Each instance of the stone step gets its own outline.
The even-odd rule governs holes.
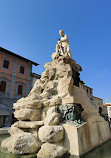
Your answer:
[[[19,121],[15,123],[14,122],[13,127],[24,128],[37,128],[39,126],[43,126],[44,125],[44,121]]]

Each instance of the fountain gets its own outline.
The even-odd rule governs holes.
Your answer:
[[[56,51],[52,55],[52,60],[54,61],[45,64],[45,70],[42,74],[41,78],[35,82],[34,86],[27,98],[22,98],[15,103],[13,107],[15,111],[14,115],[19,121],[13,124],[9,132],[11,136],[8,138],[2,141],[1,145],[2,149],[7,149],[8,152],[16,154],[31,154],[36,153],[38,158],[44,158],[49,157],[54,158],[58,156],[61,156],[67,153],[78,156],[83,154],[98,146],[111,138],[110,130],[108,122],[103,119],[99,114],[93,103],[87,95],[80,83],[79,71],[83,71],[82,70],[81,66],[74,61],[71,54],[70,47],[67,35],[64,35],[62,30],[59,31],[61,38],[56,46]]]

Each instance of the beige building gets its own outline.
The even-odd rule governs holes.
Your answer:
[[[93,99],[93,89],[83,84],[83,87],[85,91],[91,100]]]
[[[108,116],[108,120],[111,121],[111,103],[110,102],[106,102],[108,103],[104,104],[104,106],[103,106],[105,110],[105,113],[107,111]]]
[[[103,108],[103,99],[93,96],[93,99],[96,104],[97,104],[98,108],[100,107]]]
[[[88,96],[94,103],[97,107],[99,112],[100,112],[104,111],[103,104],[103,99],[93,96],[93,89],[90,87],[86,86],[84,82],[81,82],[80,84],[81,86],[85,91]]]

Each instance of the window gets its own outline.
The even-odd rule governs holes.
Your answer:
[[[88,94],[88,90],[87,88],[87,92]]]
[[[18,95],[22,95],[23,93],[23,85],[18,85]]]
[[[0,84],[0,90],[1,92],[5,92],[6,88],[6,82],[5,81],[1,81]]]
[[[90,90],[90,94],[92,94],[92,90]]]
[[[5,60],[4,59],[3,66],[3,67],[8,69],[9,67],[9,61]]]
[[[25,67],[24,66],[20,66],[20,73],[24,74],[25,70]]]

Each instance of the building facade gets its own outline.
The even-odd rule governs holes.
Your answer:
[[[103,99],[93,96],[93,89],[92,88],[85,85],[85,83],[81,82],[80,84],[81,86],[85,91],[88,96],[94,104],[98,110],[98,111],[100,114],[101,116],[103,111],[104,114],[105,112],[105,110],[103,104]]]
[[[103,99],[93,96],[93,98],[94,102],[98,105],[98,109],[101,108],[103,108]]]
[[[89,87],[84,84],[83,83],[83,88],[88,96],[92,101],[93,98],[93,89]]]
[[[41,75],[35,74],[37,73],[32,73],[31,78],[32,78],[31,82],[32,80],[31,85],[31,89],[32,89],[36,81],[36,80],[41,78]]]
[[[26,97],[29,93],[32,87],[33,77],[34,76],[32,72],[32,65],[36,65],[35,66],[39,65],[39,64],[25,58],[7,50],[1,47],[0,48],[0,112],[0,119],[2,120],[6,120],[3,122],[5,122],[3,126],[10,126],[11,124],[11,120],[13,120],[13,111],[12,107],[14,102],[15,102],[22,97]],[[10,114],[10,116],[8,112],[5,113],[3,109],[3,105],[5,109],[9,109]],[[37,80],[37,77],[36,78]],[[3,114],[5,115],[2,115]]]

